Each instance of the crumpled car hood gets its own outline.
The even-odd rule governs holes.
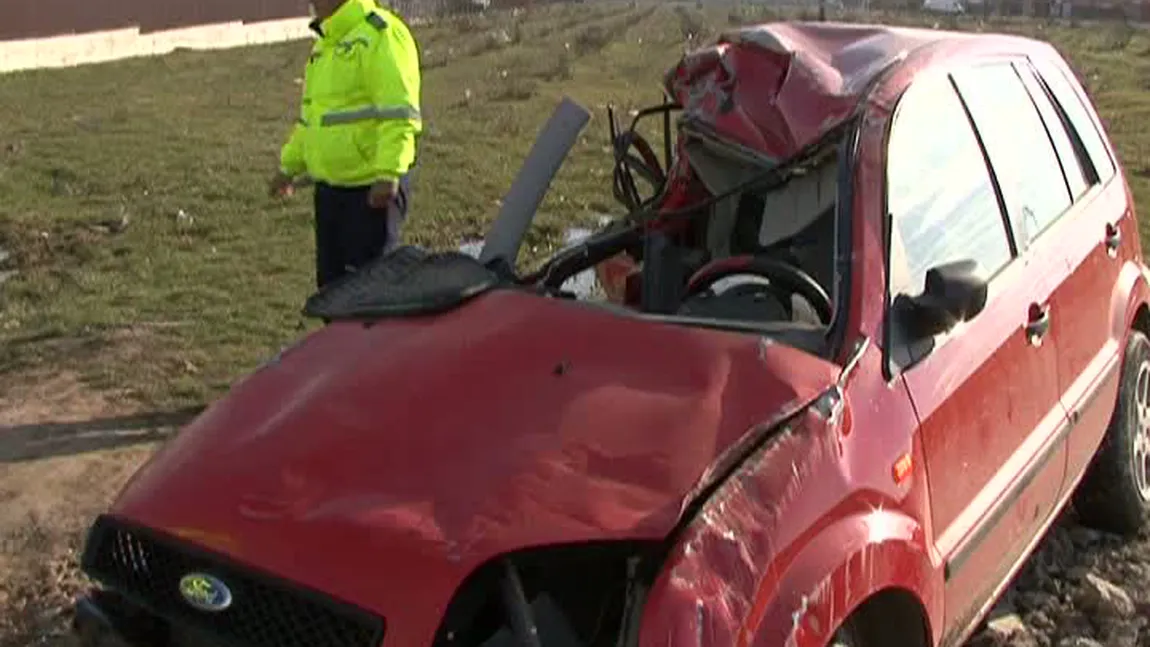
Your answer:
[[[838,370],[816,357],[748,335],[645,322],[590,307],[509,291],[495,291],[437,317],[388,320],[372,325],[339,322],[320,331],[246,379],[166,445],[126,486],[111,513],[191,541],[385,615],[390,644],[430,644],[446,604],[465,577],[488,558],[524,547],[589,540],[661,538],[674,527],[685,504],[740,440],[806,405],[832,382]]]

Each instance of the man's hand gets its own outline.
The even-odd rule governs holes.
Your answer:
[[[278,171],[269,182],[269,195],[272,197],[286,197],[291,195],[294,191],[293,182],[294,179],[280,171]]]
[[[378,209],[386,209],[391,201],[398,192],[398,182],[393,180],[383,180],[374,184],[370,189],[368,196],[369,205],[373,208]]]

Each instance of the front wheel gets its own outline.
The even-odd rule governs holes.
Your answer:
[[[1150,339],[1140,331],[1131,331],[1125,350],[1116,406],[1104,439],[1075,496],[1074,504],[1082,523],[1098,529],[1120,534],[1136,534],[1144,527],[1150,508]]]
[[[858,636],[858,632],[853,619],[847,621],[843,626],[839,628],[831,639],[827,647],[863,647],[863,643]]]

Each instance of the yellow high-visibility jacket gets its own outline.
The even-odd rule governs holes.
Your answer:
[[[408,172],[416,157],[416,141],[422,132],[420,109],[421,77],[418,48],[412,35],[400,18],[372,0],[347,0],[331,17],[311,25],[318,34],[305,73],[301,114],[280,154],[281,171],[292,178],[305,173],[316,181],[342,187],[365,186],[384,180],[397,180]]]

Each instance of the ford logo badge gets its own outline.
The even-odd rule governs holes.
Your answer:
[[[190,573],[181,578],[179,582],[179,589],[182,596],[190,605],[203,611],[214,612],[223,611],[231,605],[233,598],[230,589],[219,579],[210,575],[202,573]]]

